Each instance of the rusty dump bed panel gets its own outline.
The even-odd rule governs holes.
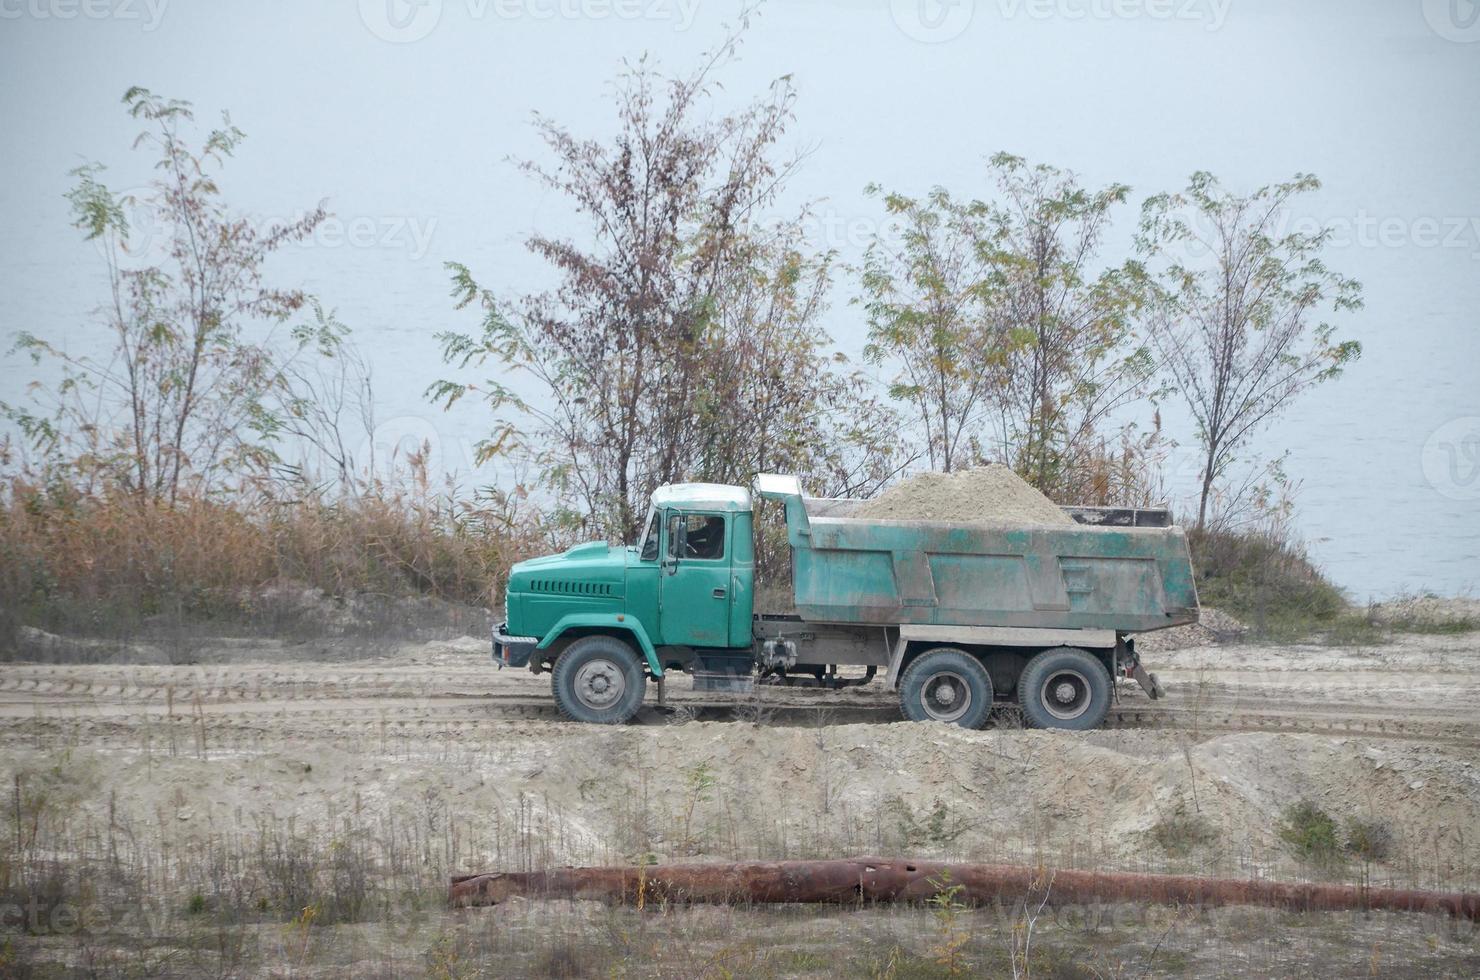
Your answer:
[[[1195,622],[1199,612],[1186,536],[1179,526],[1148,526],[1142,521],[1054,526],[964,524],[857,519],[847,516],[858,502],[809,498],[789,493],[766,494],[784,501],[793,562],[796,611],[812,622],[1004,626],[1141,632]]]

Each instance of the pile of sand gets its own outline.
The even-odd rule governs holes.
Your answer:
[[[772,856],[780,839],[792,856],[835,855],[850,841],[884,852],[931,857],[950,853],[1020,864],[1034,856],[1142,867],[1163,857],[1147,837],[1158,820],[1175,813],[1199,813],[1216,833],[1207,858],[1223,863],[1272,862],[1283,875],[1300,874],[1299,866],[1278,867],[1284,849],[1273,832],[1291,801],[1309,798],[1341,823],[1349,816],[1378,816],[1394,834],[1393,865],[1406,855],[1458,870],[1473,846],[1465,830],[1480,825],[1480,782],[1465,749],[1391,741],[1269,733],[1229,734],[1191,745],[1174,732],[969,731],[944,725],[759,726],[727,722],[608,727],[528,722],[499,727],[498,737],[461,744],[436,741],[392,758],[370,740],[353,748],[265,735],[254,751],[211,759],[134,749],[67,748],[65,755],[18,747],[0,759],[0,786],[20,780],[29,793],[43,792],[79,832],[116,826],[138,828],[141,854],[192,853],[209,840],[247,842],[281,822],[327,842],[343,826],[364,823],[366,847],[387,846],[380,825],[456,828],[459,870],[500,867],[526,847],[542,865],[621,863],[645,853],[667,860]],[[691,766],[652,766],[651,759],[691,759]],[[706,779],[702,793],[694,788],[699,765]],[[523,827],[542,828],[532,843]],[[755,766],[758,752],[776,764]]]
[[[1141,653],[1160,652],[1201,647],[1240,640],[1248,631],[1248,627],[1236,618],[1215,608],[1202,606],[1198,623],[1140,634],[1135,637],[1137,651]]]
[[[1062,509],[1004,465],[994,464],[954,473],[923,473],[891,488],[878,497],[864,502],[851,516],[887,520],[927,520],[960,523],[994,523],[1064,525],[1076,523]]]

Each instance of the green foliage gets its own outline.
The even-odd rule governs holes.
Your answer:
[[[1329,868],[1340,863],[1342,859],[1342,846],[1337,822],[1314,802],[1302,800],[1283,810],[1277,829],[1280,838],[1286,843],[1297,858],[1313,865]]]
[[[938,852],[945,849],[968,829],[959,816],[952,813],[949,804],[940,799],[934,800],[922,820],[917,814],[917,808],[915,804],[898,796],[891,796],[884,801],[884,807],[893,814],[896,820],[900,846],[905,849],[923,847]]]
[[[984,204],[957,202],[946,189],[938,187],[919,200],[872,185],[866,190],[872,195],[882,195],[885,210],[894,222],[888,239],[878,234],[866,253],[860,281],[869,328],[865,359],[877,365],[891,365],[897,370],[888,387],[890,397],[911,405],[921,423],[931,467],[948,472],[965,462],[970,439],[988,408],[1003,353],[990,328],[982,287],[986,272],[981,252],[988,234]]]
[[[965,975],[970,969],[964,957],[964,948],[971,939],[971,932],[963,928],[960,919],[967,907],[958,897],[965,887],[961,884],[952,884],[950,875],[947,870],[937,879],[929,879],[929,883],[936,890],[928,901],[937,929],[936,940],[930,951],[935,963],[945,971],[947,976],[955,977]]]
[[[807,253],[798,220],[761,228],[754,216],[773,202],[797,161],[779,157],[776,147],[791,119],[796,95],[788,78],[777,79],[767,94],[729,115],[711,114],[712,73],[734,50],[734,35],[691,76],[666,80],[644,61],[629,68],[617,85],[618,133],[606,142],[579,139],[543,116],[536,123],[554,163],[522,162],[521,169],[543,188],[564,198],[591,227],[580,241],[534,235],[526,246],[555,270],[559,285],[544,292],[514,296],[481,284],[465,264],[449,264],[456,307],[479,308],[479,331],[440,334],[444,359],[460,376],[433,383],[427,394],[447,406],[474,395],[491,415],[490,435],[477,447],[480,460],[506,455],[528,461],[557,500],[560,521],[585,537],[631,540],[640,527],[651,491],[663,483],[702,479],[746,484],[761,470],[788,470],[809,479],[817,492],[844,494],[871,490],[894,473],[900,450],[892,415],[816,326],[830,281],[831,256]],[[486,367],[485,380],[467,380],[466,373]]]
[[[1257,634],[1278,639],[1301,639],[1317,631],[1338,629],[1351,617],[1343,592],[1329,581],[1301,549],[1273,530],[1223,531],[1193,529],[1188,533],[1200,602],[1227,612],[1251,626]]]
[[[279,462],[271,446],[282,427],[282,402],[289,399],[288,375],[299,355],[333,356],[344,329],[315,304],[313,322],[292,328],[284,345],[268,338],[310,301],[302,290],[277,288],[264,281],[264,265],[272,252],[309,236],[326,215],[321,207],[292,223],[261,227],[229,210],[214,177],[244,136],[228,119],[194,145],[184,131],[195,120],[189,103],[161,98],[136,86],[123,96],[130,116],[146,123],[134,145],[157,153],[156,178],[147,191],[123,197],[102,183],[103,165],[91,162],[75,168],[69,198],[74,226],[104,254],[112,301],[97,312],[110,338],[105,350],[78,354],[32,333],[20,333],[15,348],[59,367],[58,383],[36,386],[31,405],[0,404],[0,413],[18,427],[48,480],[97,481],[139,496],[174,503],[186,485],[205,492],[240,487]]]
[[[1079,493],[1080,475],[1099,432],[1121,408],[1147,395],[1156,366],[1133,326],[1144,302],[1145,282],[1129,267],[1097,270],[1094,263],[1114,209],[1125,202],[1130,187],[1115,183],[1094,191],[1083,188],[1076,174],[1000,152],[989,161],[999,193],[990,211],[991,238],[986,247],[989,275],[984,286],[998,323],[1006,330],[1008,362],[999,404],[1001,453],[1030,482],[1042,490]]]
[[[866,358],[893,371],[889,395],[909,405],[921,426],[932,467],[946,471],[987,458],[1001,459],[1045,492],[1083,500],[1092,496],[1089,474],[1104,453],[1102,430],[1119,409],[1148,394],[1156,366],[1148,349],[1136,339],[1133,328],[1146,283],[1129,269],[1096,270],[1095,256],[1113,207],[1123,202],[1130,189],[1115,183],[1095,192],[1082,188],[1074,174],[1000,152],[988,161],[997,192],[993,199],[961,201],[939,186],[921,200],[871,186],[868,193],[882,197],[891,228],[875,237],[865,257],[859,284],[870,330]]]
[[[681,820],[682,830],[680,844],[687,852],[692,853],[697,849],[699,842],[693,834],[693,823],[696,811],[699,804],[708,802],[717,783],[713,768],[709,761],[705,760],[684,769],[685,795],[682,803]]]

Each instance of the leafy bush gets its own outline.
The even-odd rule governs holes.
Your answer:
[[[1299,638],[1316,631],[1338,629],[1351,615],[1341,590],[1324,576],[1302,549],[1278,532],[1262,531],[1241,532],[1193,529],[1188,532],[1201,604],[1223,609],[1251,626],[1259,634],[1281,638]]]
[[[1299,859],[1318,866],[1327,867],[1340,863],[1342,852],[1339,830],[1336,821],[1314,802],[1302,800],[1284,809],[1278,829],[1279,836]]]

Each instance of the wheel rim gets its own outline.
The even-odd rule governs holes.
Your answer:
[[[574,692],[578,700],[585,706],[594,710],[605,710],[620,701],[626,691],[626,678],[620,666],[612,660],[594,659],[580,666],[574,677]]]
[[[1088,710],[1092,699],[1090,683],[1085,675],[1076,670],[1065,669],[1054,672],[1046,679],[1040,691],[1040,701],[1045,710],[1057,720],[1072,720],[1084,715]]]
[[[929,676],[921,686],[919,699],[925,715],[933,720],[952,722],[964,717],[972,706],[972,691],[964,675],[951,671],[940,671]]]

